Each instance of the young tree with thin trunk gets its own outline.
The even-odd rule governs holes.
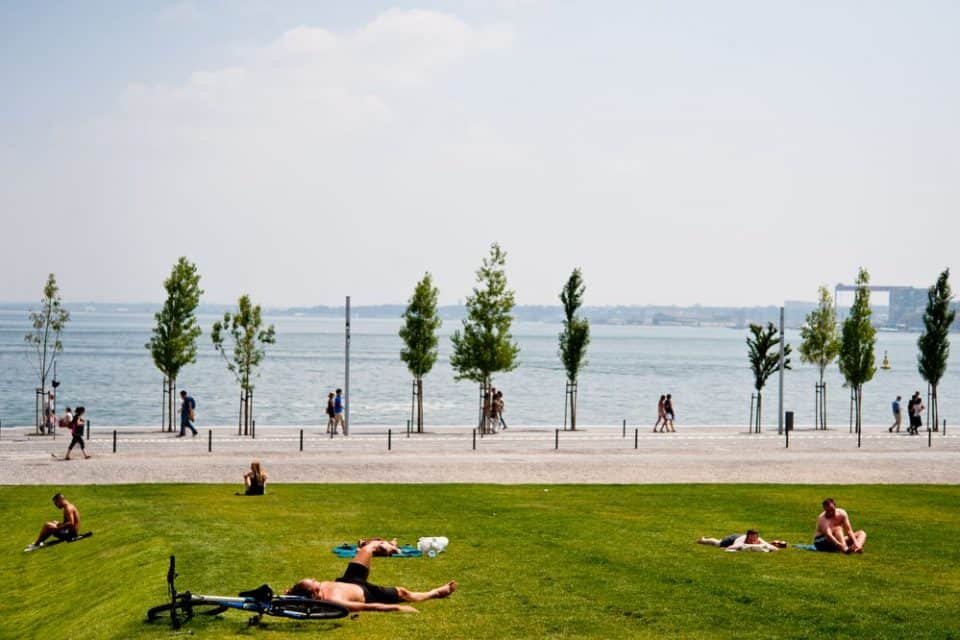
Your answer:
[[[34,329],[25,335],[25,342],[32,347],[36,354],[36,368],[40,380],[41,398],[46,402],[47,393],[46,384],[57,357],[63,350],[61,335],[70,317],[69,312],[63,308],[55,275],[51,272],[43,288],[40,311],[32,311],[28,314]],[[42,424],[38,423],[35,427],[40,434]]]
[[[855,423],[856,431],[860,433],[862,422],[862,389],[864,384],[872,379],[876,371],[875,357],[876,330],[871,321],[869,273],[861,267],[856,281],[857,289],[849,315],[843,323],[841,349],[838,362],[840,371],[853,391]]]
[[[562,331],[559,335],[559,354],[567,375],[567,400],[569,404],[570,428],[576,430],[578,373],[586,363],[585,357],[590,338],[589,333],[589,321],[579,316],[578,312],[582,304],[585,288],[580,269],[576,268],[571,274],[559,296],[564,307],[565,317]],[[563,425],[566,429],[566,420]]]
[[[510,371],[516,368],[519,349],[510,332],[514,303],[514,292],[508,289],[504,268],[506,255],[495,242],[490,249],[490,253],[476,273],[478,286],[473,288],[473,294],[466,299],[467,317],[463,320],[462,328],[455,331],[452,337],[453,352],[451,356],[451,364],[455,371],[456,380],[466,379],[480,383],[480,391],[483,398],[479,428],[485,430],[490,411],[492,377],[494,373]]]
[[[949,357],[949,332],[956,316],[955,310],[951,309],[952,293],[949,283],[949,269],[945,269],[939,276],[937,281],[928,291],[928,305],[923,318],[925,330],[918,340],[918,371],[931,387],[930,425],[934,431],[938,430],[939,420],[938,386],[946,371]]]
[[[436,332],[442,324],[437,312],[438,290],[434,285],[430,274],[426,273],[416,286],[403,316],[404,324],[400,329],[399,334],[405,345],[400,354],[401,359],[407,366],[414,379],[416,397],[414,422],[418,433],[423,433],[423,377],[433,368],[438,356],[438,339]]]
[[[238,301],[238,310],[234,313],[226,312],[222,320],[214,323],[211,334],[212,341],[217,351],[224,357],[229,371],[233,373],[242,391],[240,410],[244,436],[249,434],[252,418],[252,402],[255,379],[259,376],[257,368],[261,363],[265,354],[263,346],[275,343],[275,330],[273,324],[263,328],[260,306],[252,304],[248,295],[242,295]],[[227,356],[227,337],[232,341],[231,358]]]
[[[180,371],[183,367],[196,361],[197,349],[197,339],[202,333],[194,314],[204,290],[199,287],[200,276],[195,265],[181,256],[173,267],[170,275],[164,282],[167,298],[160,312],[155,314],[156,323],[151,339],[145,346],[150,352],[155,366],[163,374],[167,392],[167,430],[171,432],[174,428],[175,383]]]
[[[833,299],[827,287],[820,286],[818,307],[809,313],[800,331],[802,341],[798,349],[800,354],[801,361],[816,365],[819,371],[819,386],[821,390],[820,403],[818,408],[820,423],[826,430],[826,391],[824,377],[826,368],[836,359],[840,352],[841,344],[839,328]]]
[[[746,340],[748,347],[748,358],[754,378],[754,384],[757,395],[755,422],[751,427],[759,431],[762,424],[761,418],[762,404],[762,390],[770,376],[780,370],[779,351],[779,331],[773,323],[768,323],[766,327],[752,323],[748,326],[750,334]],[[791,370],[789,355],[791,351],[791,346],[787,344],[784,348],[784,370]]]

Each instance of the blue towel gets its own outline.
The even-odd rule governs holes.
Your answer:
[[[814,544],[793,544],[792,547],[799,549],[811,551],[818,551]]]
[[[333,548],[332,552],[339,557],[344,558],[354,558],[357,553],[357,546],[353,544],[347,544],[345,543]],[[404,544],[399,546],[400,552],[387,557],[399,557],[406,558],[421,557],[422,553],[416,546]]]

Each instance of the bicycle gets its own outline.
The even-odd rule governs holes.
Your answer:
[[[264,615],[301,620],[324,620],[342,618],[349,615],[349,611],[344,606],[330,601],[316,600],[297,596],[275,595],[271,587],[265,584],[255,589],[242,592],[236,597],[194,594],[189,591],[178,594],[174,582],[177,575],[175,568],[175,556],[171,555],[167,577],[170,602],[150,608],[147,613],[147,622],[153,622],[165,614],[169,613],[173,629],[179,629],[182,624],[197,615],[217,615],[231,608],[255,613],[247,622],[251,625],[257,625]]]

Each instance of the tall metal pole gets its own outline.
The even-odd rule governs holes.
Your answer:
[[[785,341],[784,334],[784,307],[781,306],[779,312],[780,335],[779,356],[779,383],[778,406],[778,435],[783,435],[783,402],[784,380]]]
[[[346,296],[345,311],[345,371],[344,394],[344,422],[343,429],[344,435],[349,435],[350,413],[349,385],[350,377],[350,323],[351,317],[350,300],[350,296]]]

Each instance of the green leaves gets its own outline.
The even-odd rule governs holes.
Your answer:
[[[399,330],[399,335],[406,345],[401,351],[401,360],[407,364],[408,369],[415,378],[420,379],[432,369],[438,357],[438,339],[435,331],[442,325],[437,313],[438,289],[434,286],[431,275],[427,272],[418,283],[403,315],[405,325]]]
[[[819,366],[820,381],[823,382],[824,373],[827,366],[836,359],[840,352],[841,346],[840,335],[836,312],[830,292],[825,286],[820,286],[819,291],[819,307],[807,315],[805,324],[801,328],[801,343],[798,349],[802,361]]]
[[[949,281],[949,268],[940,274],[937,281],[928,291],[928,304],[923,319],[925,328],[918,340],[918,371],[925,380],[934,387],[938,385],[946,371],[949,354],[949,332],[957,313],[950,306],[953,296]]]
[[[869,278],[868,272],[860,267],[856,283],[858,287],[849,315],[843,324],[841,346],[838,363],[840,371],[849,385],[858,389],[865,383],[872,379],[876,371],[874,350],[876,341],[876,330],[871,321]]]
[[[195,362],[197,353],[196,340],[202,333],[194,314],[204,290],[199,287],[200,276],[195,265],[184,257],[180,257],[172,269],[170,275],[164,282],[167,298],[160,312],[155,314],[156,323],[151,339],[145,346],[150,352],[156,367],[170,380],[174,380],[185,365]]]
[[[44,286],[40,312],[30,311],[29,316],[33,330],[25,335],[25,343],[34,347],[37,358],[37,369],[41,382],[41,388],[45,388],[45,383],[58,353],[62,352],[63,346],[61,339],[62,332],[70,318],[69,312],[63,308],[55,275],[50,273]]]
[[[214,323],[211,334],[212,341],[216,349],[225,359],[229,371],[233,373],[238,383],[246,393],[254,389],[253,380],[256,376],[256,370],[265,355],[263,345],[274,344],[276,339],[274,325],[262,328],[261,308],[252,304],[248,295],[244,294],[238,299],[238,309],[235,313],[225,312],[223,320]],[[233,342],[232,361],[226,354],[228,338]]]
[[[772,323],[768,323],[766,327],[751,323],[749,327],[750,336],[747,337],[746,342],[748,346],[748,357],[754,378],[755,389],[760,392],[770,376],[779,371],[779,331]],[[787,344],[784,348],[784,370],[791,370],[789,355],[792,351],[791,346]]]
[[[559,355],[567,373],[568,382],[576,382],[580,370],[586,363],[585,359],[586,349],[590,341],[589,321],[576,315],[582,304],[585,287],[580,269],[576,268],[572,272],[560,294],[560,299],[564,306],[565,316],[563,331],[559,335]]]
[[[489,256],[483,260],[482,266],[477,272],[477,286],[466,300],[467,316],[463,321],[462,330],[455,331],[452,337],[453,349],[451,364],[455,370],[457,380],[466,379],[483,383],[495,372],[512,370],[517,367],[516,360],[519,350],[510,333],[514,303],[514,291],[508,290],[504,269],[506,255],[495,242],[491,246]]]

